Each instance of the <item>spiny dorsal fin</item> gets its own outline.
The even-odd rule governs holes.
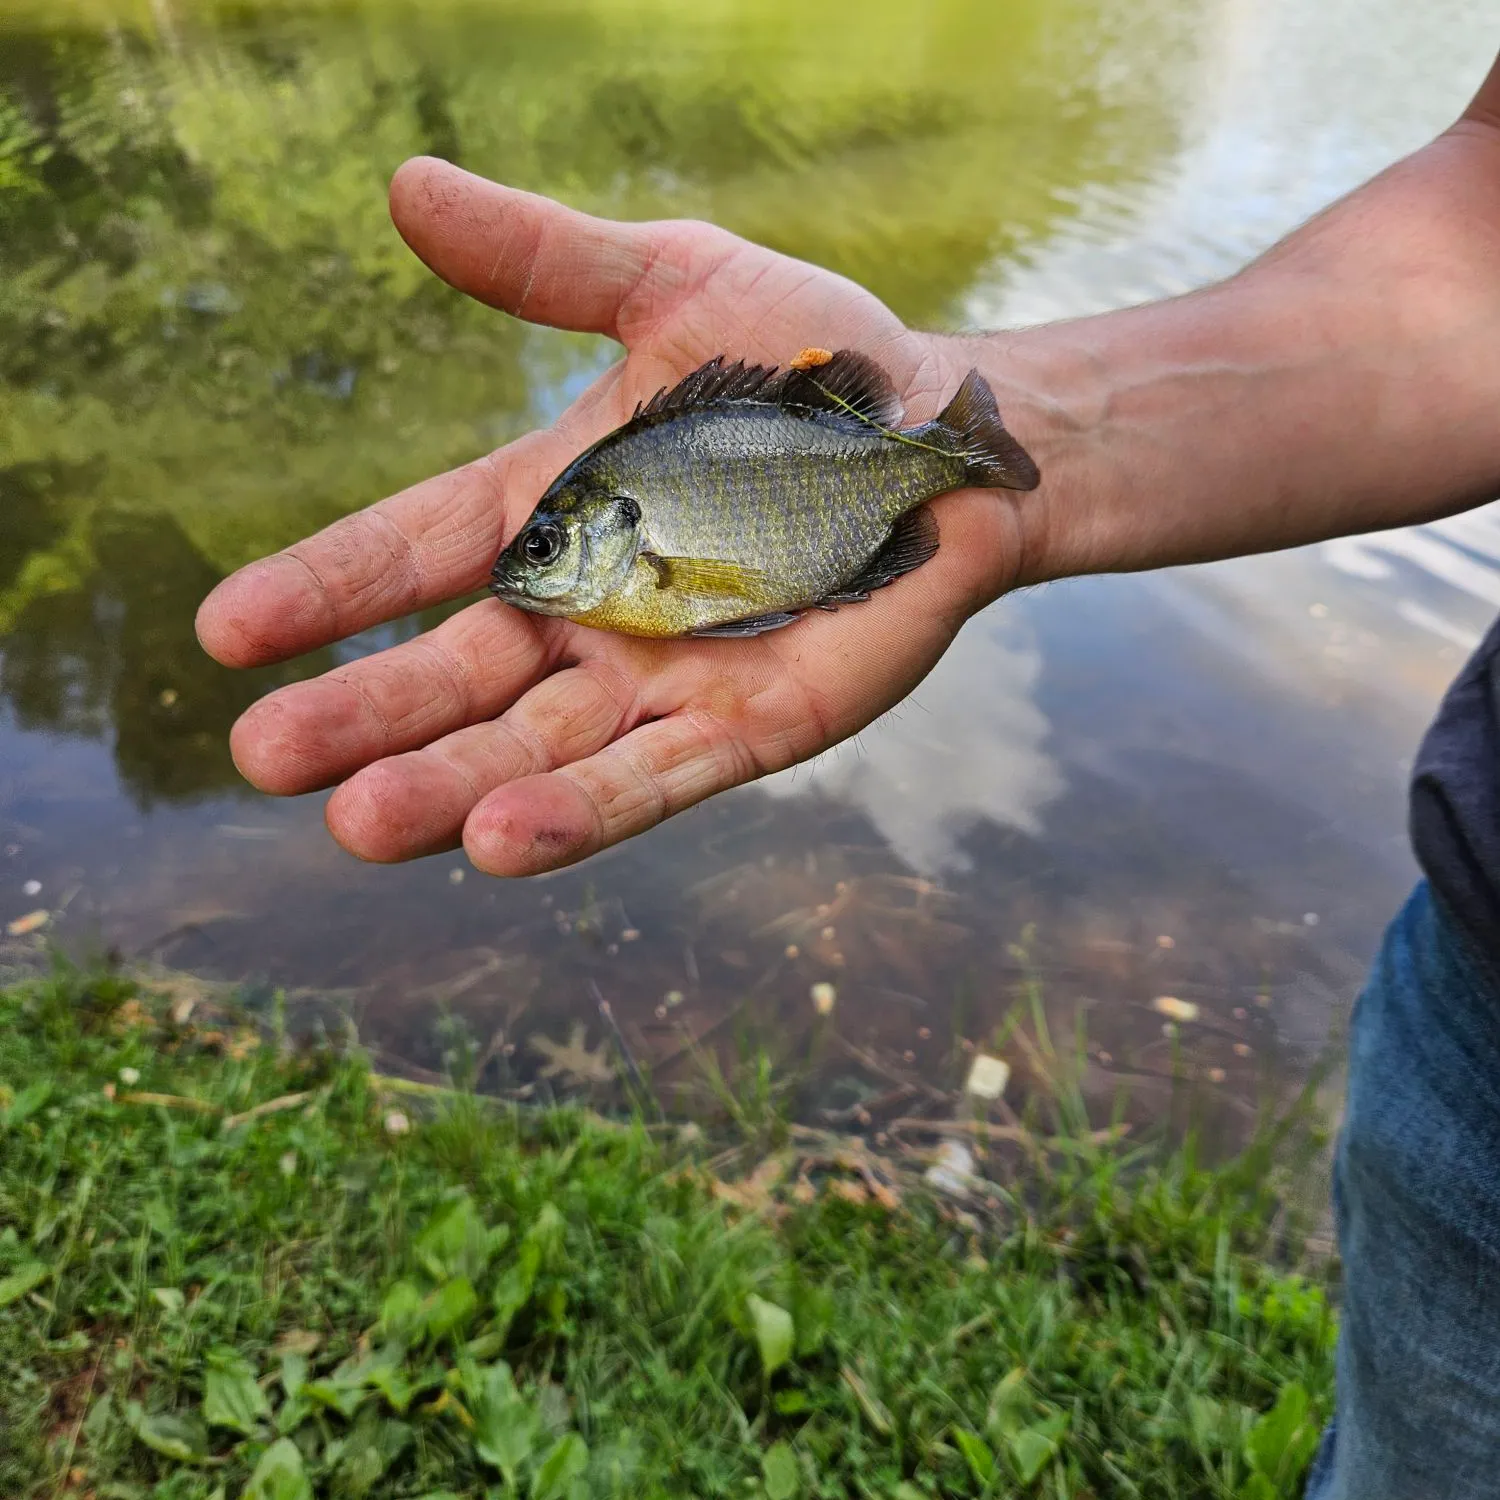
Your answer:
[[[889,377],[866,355],[846,348],[817,364],[805,363],[806,350],[785,373],[781,401],[784,406],[812,411],[825,411],[854,416],[887,430],[899,428],[903,415],[900,401]]]
[[[637,407],[634,417],[655,417],[710,403],[755,400],[774,403],[784,376],[773,368],[759,365],[747,366],[743,360],[727,365],[722,356],[715,356],[685,377],[674,387],[665,387],[648,401]]]
[[[813,365],[804,356],[818,351],[806,351],[785,370],[737,362],[727,365],[722,356],[715,356],[672,387],[665,387],[635,410],[632,419],[663,417],[695,407],[744,401],[781,406],[794,414],[825,412],[855,417],[886,429],[896,429],[902,420],[901,405],[889,378],[868,356],[844,349]]]

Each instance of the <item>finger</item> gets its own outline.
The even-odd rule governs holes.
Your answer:
[[[548,774],[532,775],[499,786],[476,805],[463,828],[464,849],[477,868],[493,875],[522,876],[562,867],[643,831],[711,795],[762,775],[772,767],[759,764],[744,740],[720,720],[703,713],[684,712],[646,724],[596,754]]]
[[[418,638],[269,695],[247,709],[230,732],[231,751],[239,771],[260,790],[277,795],[297,795],[332,785],[372,762],[424,746],[464,726],[495,717],[544,674],[554,660],[564,635],[547,622],[488,599],[468,608]]]
[[[460,730],[419,751],[380,761],[355,775],[334,793],[325,812],[329,828],[340,844],[360,858],[391,863],[457,846],[470,812],[492,789],[595,754],[635,723],[640,713],[635,685],[626,675],[595,661],[557,673],[537,685],[497,721]]]
[[[619,326],[627,310],[633,322],[649,321],[651,308],[663,314],[712,269],[712,257],[702,254],[718,237],[705,226],[621,223],[574,211],[550,199],[497,184],[434,158],[416,158],[402,165],[390,185],[392,219],[409,246],[436,274],[470,296],[534,323],[619,337]]]
[[[619,376],[610,370],[551,430],[530,434],[494,454],[417,485],[340,521],[279,553],[246,566],[220,583],[200,606],[195,627],[205,651],[226,666],[247,667],[286,660],[413,611],[472,592],[484,584],[503,540],[517,530],[549,483],[579,450],[608,427],[608,407]]]

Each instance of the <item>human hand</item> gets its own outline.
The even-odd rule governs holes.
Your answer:
[[[934,502],[943,541],[933,561],[868,601],[754,639],[650,641],[608,634],[481,599],[421,637],[262,698],[233,727],[230,746],[241,772],[262,791],[294,795],[336,785],[325,816],[337,842],[365,860],[399,861],[462,845],[477,868],[498,875],[531,874],[563,866],[646,829],[714,793],[805,760],[848,738],[899,701],[928,673],[967,617],[1005,589],[1019,564],[1018,497],[968,490]],[[198,638],[217,661],[240,668],[280,661],[481,587],[499,551],[559,470],[646,399],[716,354],[778,365],[808,345],[865,350],[891,375],[914,421],[933,416],[969,367],[961,344],[909,331],[877,298],[844,279],[697,222],[624,224],[595,219],[425,158],[403,165],[391,186],[392,217],[413,251],[455,288],[529,322],[613,336],[627,353],[553,425],[448,474],[426,480],[224,580],[199,609]]]

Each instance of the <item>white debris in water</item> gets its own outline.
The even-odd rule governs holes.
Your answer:
[[[461,867],[455,867],[449,871],[448,879],[450,883],[456,886],[463,883],[465,876],[465,870]]]
[[[125,1066],[119,1070],[119,1078],[121,1083],[128,1087],[133,1087],[140,1082],[141,1074],[135,1067]]]
[[[34,897],[40,894],[43,888],[41,881],[34,879],[26,881],[22,888],[25,895],[29,897]]]
[[[1002,1059],[978,1052],[974,1057],[965,1085],[965,1092],[975,1097],[989,1100],[998,1099],[1003,1095],[1010,1076],[1010,1065]]]
[[[1200,1010],[1198,1005],[1190,1001],[1183,1000],[1174,996],[1164,995],[1153,998],[1152,1009],[1176,1022],[1189,1023],[1199,1020]]]
[[[279,1159],[278,1166],[282,1175],[289,1178],[295,1175],[296,1171],[298,1158],[295,1150],[288,1150]]]
[[[816,1012],[821,1016],[827,1016],[832,1013],[836,1003],[837,993],[834,984],[825,981],[813,984],[810,989],[810,996]]]
[[[384,1116],[384,1127],[387,1134],[393,1137],[403,1136],[411,1132],[411,1122],[405,1113],[399,1110],[391,1110]]]
[[[959,1197],[968,1196],[969,1182],[974,1174],[975,1161],[972,1153],[966,1145],[958,1141],[947,1141],[939,1149],[937,1159],[924,1175],[927,1182],[941,1191]]]

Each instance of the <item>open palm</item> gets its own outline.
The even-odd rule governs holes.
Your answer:
[[[871,600],[752,640],[653,642],[612,635],[481,600],[414,640],[270,695],[249,709],[231,732],[236,764],[261,790],[288,795],[338,785],[326,812],[331,833],[356,856],[391,862],[462,845],[479,869],[506,876],[540,872],[583,858],[719,791],[811,757],[856,732],[903,697],[931,668],[968,615],[999,592],[1015,567],[1016,500],[968,490],[936,502],[943,543],[934,561]],[[960,347],[909,330],[873,296],[843,279],[696,222],[627,225],[602,221],[423,158],[404,165],[391,187],[392,214],[406,241],[433,270],[461,291],[534,323],[611,335],[629,351],[555,425],[450,473],[427,480],[229,577],[202,604],[197,627],[206,650],[228,666],[251,666],[285,659],[482,586],[494,558],[562,466],[646,398],[714,355],[779,364],[809,345],[862,348],[889,372],[914,419],[933,415],[967,368]]]

